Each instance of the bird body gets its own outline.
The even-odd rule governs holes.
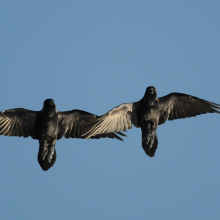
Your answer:
[[[49,110],[45,111],[45,105],[43,109],[43,110],[38,113],[35,124],[34,131],[36,133],[37,139],[47,138],[52,139],[57,139],[58,131],[58,114],[56,110],[56,106],[51,104],[51,106],[48,106]]]
[[[74,110],[63,112],[57,112],[55,104],[52,99],[46,99],[44,103],[42,110],[38,111],[33,111],[25,109],[19,108],[12,109],[0,112],[0,135],[26,137],[30,136],[34,139],[39,139],[39,144],[38,161],[42,169],[45,171],[51,168],[54,164],[56,160],[56,152],[55,147],[56,141],[61,139],[62,137],[69,138],[85,138],[81,136],[88,130],[88,126],[99,116],[80,110]],[[108,132],[110,133],[96,135],[89,137],[92,139],[96,139],[108,137],[109,138],[116,138],[122,140],[120,137],[113,132]],[[120,132],[116,132],[120,135],[126,136]]]
[[[152,121],[156,124],[158,124],[159,119],[158,112],[158,102],[154,102],[156,103],[153,105],[146,105],[148,104],[144,103],[144,100],[141,100],[140,107],[138,113],[138,119],[139,127],[140,127],[147,121]]]
[[[137,102],[129,103],[122,104],[114,108],[105,114],[99,117],[95,120],[90,128],[83,136],[88,138],[94,135],[102,134],[110,132],[121,131],[132,128],[132,123],[136,127],[140,127],[142,131],[142,146],[144,150],[148,156],[153,157],[155,154],[158,144],[158,138],[156,132],[157,127],[162,124],[169,120],[173,120],[182,118],[193,117],[197,115],[209,113],[220,113],[220,105],[215,103],[210,102],[193,96],[181,93],[171,93],[167,95],[160,98],[157,97],[157,91],[155,87],[151,86],[146,89],[144,96],[141,100]]]
[[[56,111],[56,107],[53,100],[52,99],[49,99],[45,100],[44,105],[42,111],[39,111],[36,118],[34,129],[34,131],[38,140],[39,140],[39,144],[38,161],[43,170],[47,170],[54,165],[54,164],[56,160],[56,153],[55,146],[57,138],[58,132],[58,112]]]
[[[156,132],[157,127],[159,120],[159,113],[158,115],[159,106],[157,97],[152,93],[153,94],[147,93],[146,92],[144,96],[140,101],[140,105],[138,111],[138,117],[139,127],[141,128],[142,132],[142,146],[147,155],[151,156],[150,157],[154,156],[158,144],[158,140]]]

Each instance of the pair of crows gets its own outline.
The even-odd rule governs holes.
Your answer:
[[[122,140],[118,135],[127,136],[119,131],[125,131],[132,128],[132,124],[136,127],[140,127],[142,131],[142,147],[148,156],[153,157],[158,145],[158,138],[156,132],[157,126],[162,124],[169,120],[184,118],[209,113],[220,113],[220,105],[192,96],[180,93],[174,93],[158,98],[156,88],[151,86],[147,88],[143,98],[138,102],[122,104],[114,108],[102,116],[98,116],[81,110],[75,110],[63,112],[58,112],[53,99],[48,99],[44,101],[43,109],[40,111],[33,111],[20,108],[12,109],[0,112],[0,134],[7,136],[31,137],[39,140],[39,144],[38,161],[43,170],[47,170],[54,165],[56,158],[56,152],[55,147],[56,141],[61,139],[62,137],[69,138],[97,139],[106,137],[111,138],[115,138]]]

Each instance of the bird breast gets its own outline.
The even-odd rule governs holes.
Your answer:
[[[40,132],[39,133],[41,137],[48,137],[48,136],[53,139],[57,139],[58,129],[58,117],[56,116],[49,118],[42,118],[42,120],[40,124],[40,129],[39,127]]]

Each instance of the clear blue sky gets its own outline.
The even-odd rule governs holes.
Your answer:
[[[180,92],[196,96],[220,104],[220,1],[64,1],[20,1],[1,1],[0,6],[0,110],[22,107],[33,110],[41,110],[45,99],[54,98],[58,111],[79,109],[100,115],[122,103],[138,101],[142,98],[147,86],[156,86],[159,98],[171,92]],[[37,162],[38,141],[28,138],[8,137],[0,136],[0,208],[1,218],[5,220],[12,219],[33,220],[44,219],[78,219],[111,220],[124,219],[128,220],[141,219],[155,220],[162,219],[219,219],[220,212],[220,115],[209,114],[193,118],[168,122],[158,128],[159,145],[154,158],[148,158],[141,146],[141,130],[136,128],[129,130],[123,142],[109,139],[95,140],[63,139],[57,142],[56,147],[58,156],[55,165],[47,172],[43,172]]]

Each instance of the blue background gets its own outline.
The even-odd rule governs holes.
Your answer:
[[[31,110],[41,110],[45,99],[53,97],[58,111],[78,109],[101,115],[120,104],[138,101],[143,97],[146,87],[155,86],[160,97],[175,91],[196,96],[220,104],[220,28],[219,1],[113,1],[64,1],[34,1],[30,2],[22,1],[1,1],[0,6],[0,110],[22,107]],[[218,219],[220,215],[220,122],[220,115],[208,114],[193,118],[168,122],[158,128],[159,145],[154,158],[148,158],[141,146],[141,130],[134,127],[127,132],[127,137],[123,142],[109,139],[95,140],[63,139],[57,142],[56,147],[58,156],[55,165],[48,172],[43,172],[37,162],[38,141],[28,138],[8,137],[0,136],[0,211],[2,219],[115,219]]]

